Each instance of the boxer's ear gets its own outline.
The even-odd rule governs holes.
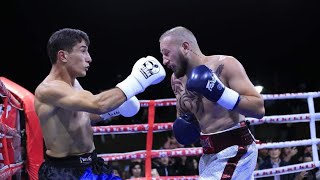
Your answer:
[[[189,43],[187,42],[183,42],[182,45],[183,49],[184,49],[188,50],[189,48]]]
[[[57,57],[59,61],[61,61],[65,63],[67,62],[68,54],[68,52],[63,50],[59,50],[57,53]]]

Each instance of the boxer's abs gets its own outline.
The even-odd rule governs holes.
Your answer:
[[[93,134],[92,127],[88,124],[74,124],[67,126],[65,124],[55,123],[48,127],[44,127],[43,133],[45,141],[46,149],[47,154],[53,157],[63,157],[71,155],[79,155],[91,152],[95,149],[93,139]]]
[[[47,145],[47,147],[46,154],[50,156],[59,158],[60,157],[64,157],[74,155],[81,155],[83,154],[92,152],[95,148],[92,140],[80,140],[76,142],[72,143],[72,141],[66,139],[63,141],[57,141],[57,143],[52,143],[49,145]]]

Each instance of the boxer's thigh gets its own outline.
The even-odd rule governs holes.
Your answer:
[[[239,146],[235,145],[227,148],[216,154],[203,154],[200,159],[199,164],[199,179],[202,180],[217,179],[221,179],[222,176],[226,166],[229,159],[236,156],[237,155],[238,147]]]
[[[249,144],[247,153],[242,156],[238,163],[236,168],[232,179],[236,179],[253,180],[253,173],[256,166],[258,154],[258,149],[255,143],[254,143],[250,145]]]

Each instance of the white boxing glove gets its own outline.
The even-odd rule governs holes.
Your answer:
[[[120,88],[124,93],[126,95],[127,99],[129,99],[139,93],[143,92],[148,86],[160,83],[164,78],[165,78],[166,74],[165,70],[159,61],[155,58],[151,56],[147,56],[147,57],[140,58],[133,66],[131,74],[124,80],[116,85],[116,87]]]
[[[116,109],[111,111],[104,114],[101,114],[100,116],[103,120],[107,120],[111,118],[112,117],[121,115],[125,117],[131,117],[135,115],[139,111],[140,107],[140,103],[136,96],[133,96],[133,97],[126,101]]]

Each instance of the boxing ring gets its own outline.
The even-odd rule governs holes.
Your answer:
[[[136,159],[136,158],[145,159],[145,178],[139,178],[135,180],[196,180],[198,176],[178,176],[156,177],[151,177],[151,160],[154,158],[158,158],[166,156],[170,157],[187,156],[200,156],[202,153],[202,147],[190,148],[180,148],[176,149],[154,150],[152,149],[153,137],[153,133],[168,131],[172,130],[172,123],[154,123],[155,117],[155,107],[176,106],[176,99],[159,99],[157,100],[140,100],[141,107],[148,107],[148,124],[105,126],[93,127],[94,133],[95,135],[108,134],[142,133],[146,133],[147,138],[146,143],[146,149],[138,151],[123,153],[119,153],[99,154],[98,156],[102,157],[105,161],[125,160]],[[262,95],[265,101],[278,100],[303,99],[307,99],[309,111],[308,113],[281,115],[264,116],[262,119],[246,118],[250,123],[250,125],[258,125],[266,123],[274,123],[278,124],[283,123],[293,123],[302,122],[309,123],[310,131],[310,139],[268,143],[257,143],[258,149],[267,148],[278,148],[300,146],[312,145],[313,158],[313,162],[301,163],[292,165],[269,169],[258,170],[254,171],[254,177],[257,178],[294,173],[309,170],[319,166],[320,164],[318,154],[317,146],[320,142],[320,139],[316,137],[316,129],[315,122],[320,119],[320,113],[316,112],[315,113],[314,98],[320,98],[320,92],[305,92],[301,93],[267,94]]]
[[[0,168],[0,179],[9,179],[21,171],[24,167],[30,179],[37,179],[37,172],[43,159],[43,144],[39,121],[35,114],[33,106],[33,95],[23,88],[11,81],[1,76],[0,79],[5,86],[0,86],[0,94],[3,100],[1,114],[0,130],[1,140],[0,153],[2,158],[0,165],[3,164]],[[195,156],[200,156],[202,153],[202,147],[189,148],[165,149],[156,150],[152,148],[153,146],[154,133],[168,131],[172,131],[172,122],[166,123],[155,123],[156,107],[176,106],[176,99],[159,99],[155,100],[140,100],[141,107],[148,108],[148,124],[142,124],[119,125],[101,126],[93,126],[94,135],[128,134],[139,133],[146,134],[146,148],[137,151],[118,153],[98,154],[107,162],[136,159],[145,159],[145,177],[136,179],[137,180],[148,180],[152,179],[157,180],[190,180],[197,179],[197,176],[170,176],[152,177],[151,173],[152,165],[152,159],[164,157]],[[268,123],[272,124],[291,123],[299,123],[297,122],[309,123],[310,133],[310,139],[297,140],[281,142],[263,143],[258,144],[258,149],[269,148],[277,148],[312,145],[313,161],[311,162],[297,164],[275,168],[254,171],[255,178],[259,178],[294,173],[309,170],[320,166],[317,144],[320,144],[320,140],[317,136],[316,131],[316,123],[320,118],[320,113],[315,111],[315,106],[314,99],[320,97],[320,92],[303,92],[301,93],[267,94],[262,95],[265,101],[289,100],[294,99],[305,99],[308,106],[308,112],[298,114],[278,115],[266,116],[261,119],[250,118],[246,118],[252,126]],[[24,128],[18,123],[13,123],[13,121],[18,122],[19,116],[18,112],[23,112],[25,119],[26,137],[27,135],[26,152],[27,155],[25,159],[20,157],[24,154],[21,150],[21,130]],[[12,146],[13,138],[15,143]]]
[[[4,77],[0,77],[0,95],[2,99],[0,114],[0,179],[6,179],[11,180],[13,176],[17,179],[23,179],[23,172],[27,173],[30,180],[34,180],[38,179],[38,170],[43,160],[43,143],[42,134],[39,121],[35,112],[33,103],[34,101],[34,95],[24,88],[10,80]],[[26,144],[23,143],[25,139]]]

